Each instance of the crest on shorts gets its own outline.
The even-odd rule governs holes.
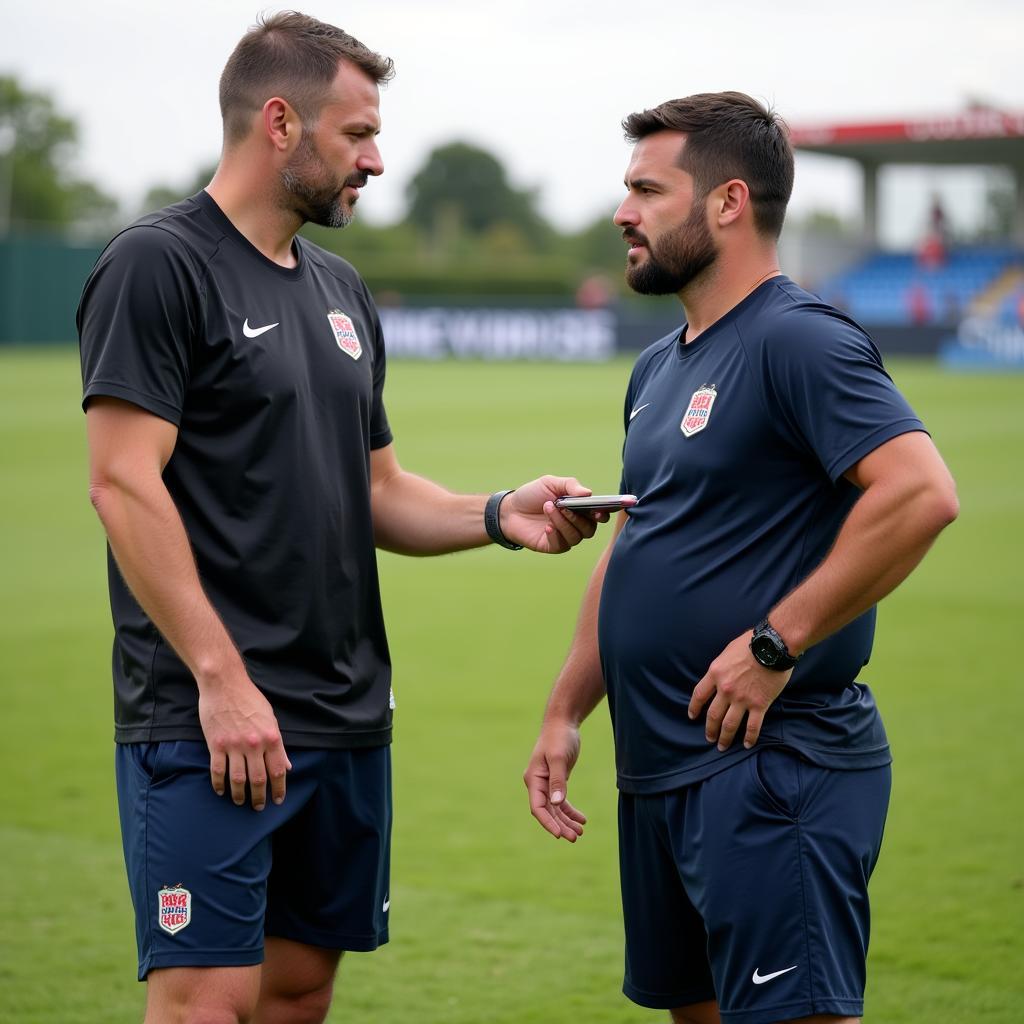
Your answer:
[[[690,437],[704,429],[707,425],[717,394],[715,386],[706,384],[693,393],[680,425],[680,429],[685,437]]]
[[[163,888],[158,891],[158,922],[161,929],[170,934],[174,934],[187,926],[191,919],[191,892],[179,885]]]
[[[333,309],[326,314],[339,348],[353,359],[358,360],[362,353],[362,347],[352,319],[341,310]]]

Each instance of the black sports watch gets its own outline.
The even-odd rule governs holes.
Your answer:
[[[769,623],[767,616],[754,627],[752,638],[749,645],[752,653],[757,662],[766,668],[776,671],[783,671],[791,669],[796,665],[798,658],[791,655],[785,642],[779,634]]]
[[[490,539],[495,543],[509,550],[522,550],[522,546],[511,541],[505,537],[500,525],[500,505],[502,500],[515,489],[509,489],[493,493],[485,504],[484,519],[485,529]]]

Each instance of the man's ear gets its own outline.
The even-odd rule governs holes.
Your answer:
[[[711,196],[712,208],[712,213],[719,227],[724,227],[736,222],[743,214],[750,204],[750,195],[748,185],[741,179],[731,179],[714,189]]]
[[[279,97],[272,97],[264,104],[261,114],[261,125],[267,137],[277,151],[288,152],[295,148],[302,134],[302,123],[295,111],[287,101]]]

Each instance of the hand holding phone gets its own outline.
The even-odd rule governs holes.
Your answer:
[[[582,497],[563,496],[555,500],[554,504],[558,508],[581,512],[599,511],[616,512],[631,507],[637,503],[638,499],[636,495],[628,494],[619,494],[617,495],[594,495]]]

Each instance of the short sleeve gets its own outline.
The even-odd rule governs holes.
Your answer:
[[[193,343],[200,328],[201,308],[199,276],[184,245],[172,233],[156,226],[136,226],[116,237],[101,255],[85,285],[77,316],[83,383],[83,408],[96,395],[123,399],[179,425],[190,374]]]
[[[779,428],[790,435],[794,443],[812,452],[833,481],[871,451],[899,434],[926,429],[888,375],[875,345],[859,327],[837,313],[817,310],[805,315],[786,317],[765,341],[764,354],[769,385],[768,408],[779,412]]]
[[[393,434],[389,424],[383,400],[383,392],[386,375],[386,351],[382,325],[374,302],[364,282],[361,282],[369,311],[373,335],[374,356],[372,392],[370,415],[370,448],[374,450],[385,447],[393,441]]]

